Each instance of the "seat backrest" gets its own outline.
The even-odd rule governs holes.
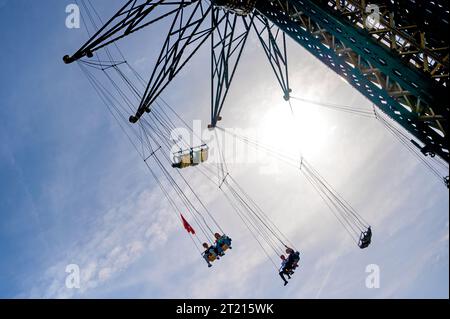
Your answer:
[[[177,154],[178,155],[174,155],[173,160],[174,163],[177,164],[181,163],[182,159],[182,156]]]
[[[201,150],[197,150],[199,151],[194,151],[193,154],[193,164],[200,164],[202,161],[202,155]]]
[[[201,152],[201,162],[204,162],[208,160],[209,153],[208,149],[202,149]]]
[[[362,249],[367,248],[370,244],[370,239],[369,241],[361,240],[359,244],[359,247]]]
[[[184,154],[186,155],[182,155],[181,159],[181,163],[185,164],[189,164],[190,166],[191,162],[191,158],[190,154]]]

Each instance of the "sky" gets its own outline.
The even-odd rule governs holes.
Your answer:
[[[301,266],[286,288],[276,272],[219,191],[193,172],[188,173],[193,186],[233,240],[233,250],[208,270],[137,154],[76,65],[63,65],[62,56],[76,50],[87,36],[84,29],[68,29],[65,25],[67,0],[28,1],[22,0],[0,0],[0,37],[2,41],[0,89],[0,298],[449,298],[449,239],[448,190],[377,121],[323,109],[293,101],[298,132],[292,139],[285,131],[290,111],[255,36],[251,35],[223,112],[222,127],[259,130],[265,142],[283,149],[300,149],[310,162],[374,228],[373,243],[369,249],[361,250],[356,247],[305,179],[289,166],[268,158],[263,163],[237,164],[231,167],[233,175],[302,253]],[[290,40],[289,49],[291,87],[294,95],[327,102],[371,108],[369,101],[303,49]],[[209,117],[209,57],[205,47],[189,64],[163,95],[188,123],[198,119],[206,127]],[[120,44],[129,62],[143,74],[149,74],[161,44],[165,28],[163,24],[134,35]],[[79,289],[66,288],[66,265],[79,264],[81,280]],[[377,265],[380,273],[380,288],[366,288],[367,265]],[[105,18],[121,5],[121,1],[95,0],[96,8]]]

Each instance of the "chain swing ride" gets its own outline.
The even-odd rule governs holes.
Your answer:
[[[280,85],[286,101],[297,100],[334,110],[377,119],[410,151],[419,158],[448,187],[448,176],[442,177],[442,170],[448,171],[448,147],[446,138],[448,106],[444,91],[448,83],[448,41],[438,31],[438,27],[428,32],[426,45],[421,44],[402,26],[416,16],[400,15],[396,26],[391,22],[389,32],[384,32],[386,15],[392,17],[406,7],[411,5],[409,1],[379,2],[383,10],[377,32],[362,31],[363,11],[360,1],[262,0],[191,0],[179,1],[157,0],[129,0],[105,23],[89,0],[78,0],[85,15],[84,23],[90,38],[77,52],[63,57],[65,64],[76,62],[111,114],[116,120],[142,159],[176,215],[189,233],[193,243],[209,266],[231,248],[231,239],[222,228],[218,220],[188,182],[185,171],[197,170],[219,189],[276,269],[278,256],[286,251],[289,256],[282,271],[291,275],[299,262],[299,254],[295,247],[262,209],[233,177],[226,164],[224,153],[218,168],[219,174],[206,164],[210,148],[203,140],[200,145],[193,145],[181,137],[176,141],[170,134],[181,126],[195,134],[180,114],[160,96],[191,59],[209,40],[211,49],[211,120],[210,129],[228,134],[245,144],[297,168],[317,192],[346,231],[360,248],[367,248],[371,244],[372,229],[364,219],[318,172],[305,158],[298,159],[280,152],[249,138],[228,132],[218,125],[228,93],[249,35],[254,30]],[[293,96],[289,84],[286,35],[305,48],[338,74],[373,103],[373,110],[309,100]],[[172,21],[162,48],[150,77],[147,81],[128,62],[117,44],[119,40],[163,20]],[[400,55],[400,44],[418,52]],[[423,15],[423,22],[435,18]],[[432,28],[428,22],[420,26]],[[435,8],[429,8],[432,14],[436,13]],[[445,22],[445,17],[434,23]],[[196,230],[186,220],[190,219]],[[447,52],[447,60],[441,56]],[[189,214],[186,219],[181,212]]]

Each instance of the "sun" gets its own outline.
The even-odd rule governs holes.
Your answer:
[[[261,143],[272,147],[282,152],[299,158],[301,154],[309,157],[318,156],[327,146],[327,142],[328,138],[332,132],[332,126],[327,117],[316,107],[303,102],[292,101],[292,112],[289,103],[285,102],[279,103],[269,109],[262,117],[258,129],[259,139]]]

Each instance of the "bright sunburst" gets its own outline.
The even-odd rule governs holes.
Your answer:
[[[283,152],[297,157],[301,151],[302,155],[313,156],[320,153],[326,146],[327,138],[332,130],[330,128],[331,124],[319,109],[302,102],[294,101],[292,103],[293,113],[288,103],[281,103],[270,109],[266,113],[263,117],[259,125],[259,138],[262,143],[273,147]]]

